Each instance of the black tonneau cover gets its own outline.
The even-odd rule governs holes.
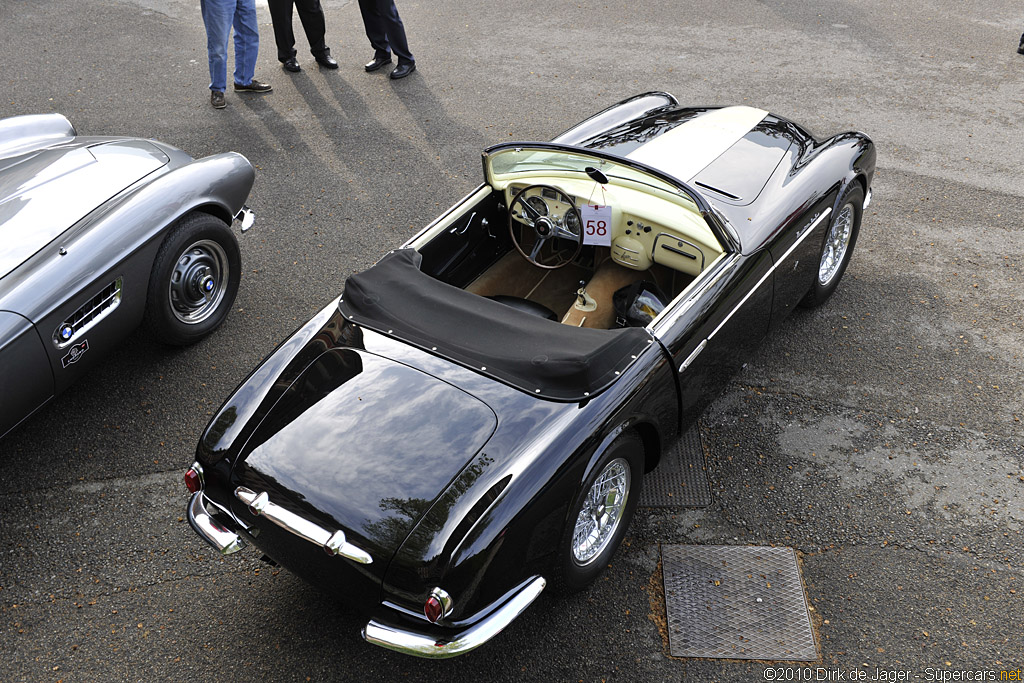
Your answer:
[[[348,320],[401,340],[471,368],[534,395],[555,400],[581,401],[607,387],[653,341],[646,329],[637,327],[605,330],[572,327],[531,315],[442,282],[420,271],[421,255],[413,249],[401,249],[387,255],[373,267],[348,278],[339,307]]]

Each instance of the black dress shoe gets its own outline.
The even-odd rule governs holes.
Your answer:
[[[391,72],[390,77],[392,79],[400,79],[405,77],[415,71],[416,67],[414,61],[409,63],[401,63]]]
[[[340,64],[331,56],[329,51],[319,55],[314,55],[316,62],[321,66],[328,69],[338,69]]]
[[[386,58],[375,57],[371,62],[367,63],[364,67],[367,72],[372,72],[377,70],[392,62],[390,56]]]
[[[287,71],[295,73],[300,72],[301,68],[296,59],[292,57],[282,63],[283,68]]]

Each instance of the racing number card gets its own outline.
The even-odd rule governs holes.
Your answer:
[[[585,204],[580,209],[584,236],[583,245],[611,246],[611,230],[612,218],[611,205],[598,205]]]

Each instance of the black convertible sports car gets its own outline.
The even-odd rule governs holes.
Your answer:
[[[254,169],[243,156],[230,152],[197,160],[178,149],[157,141],[132,138],[80,136],[64,116],[49,113],[0,119],[0,437],[79,378],[96,360],[117,348],[120,340],[144,320],[160,340],[176,345],[194,342],[213,331],[229,313],[241,276],[238,244],[229,226],[236,217],[245,229],[252,223],[252,214],[244,205],[254,180]]]
[[[798,304],[819,305],[835,290],[851,257],[875,168],[875,146],[855,131],[820,140],[789,120],[749,107],[680,107],[671,95],[649,92],[619,103],[572,128],[549,143],[519,142],[493,146],[483,153],[484,183],[402,247],[347,281],[343,295],[282,343],[238,388],[209,424],[185,481],[192,494],[187,515],[196,532],[225,554],[249,541],[274,561],[370,615],[362,636],[371,643],[421,657],[451,657],[479,646],[504,628],[551,583],[569,592],[584,587],[602,571],[619,545],[637,502],[642,478],[764,336]]]

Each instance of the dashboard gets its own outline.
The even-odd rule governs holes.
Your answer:
[[[551,178],[545,177],[509,183],[504,190],[508,207],[524,189],[520,202],[524,201],[539,215],[549,217],[555,225],[575,235],[587,224],[587,230],[594,230],[585,216],[610,216],[610,225],[603,241],[610,249],[612,259],[621,265],[636,270],[645,270],[655,263],[695,276],[723,253],[720,244],[699,214],[675,201],[631,187],[616,185],[599,185],[595,182],[563,177]],[[523,224],[532,224],[529,218],[513,209],[513,218]],[[565,196],[570,197],[584,216],[572,212]],[[602,214],[587,207],[605,207]]]

